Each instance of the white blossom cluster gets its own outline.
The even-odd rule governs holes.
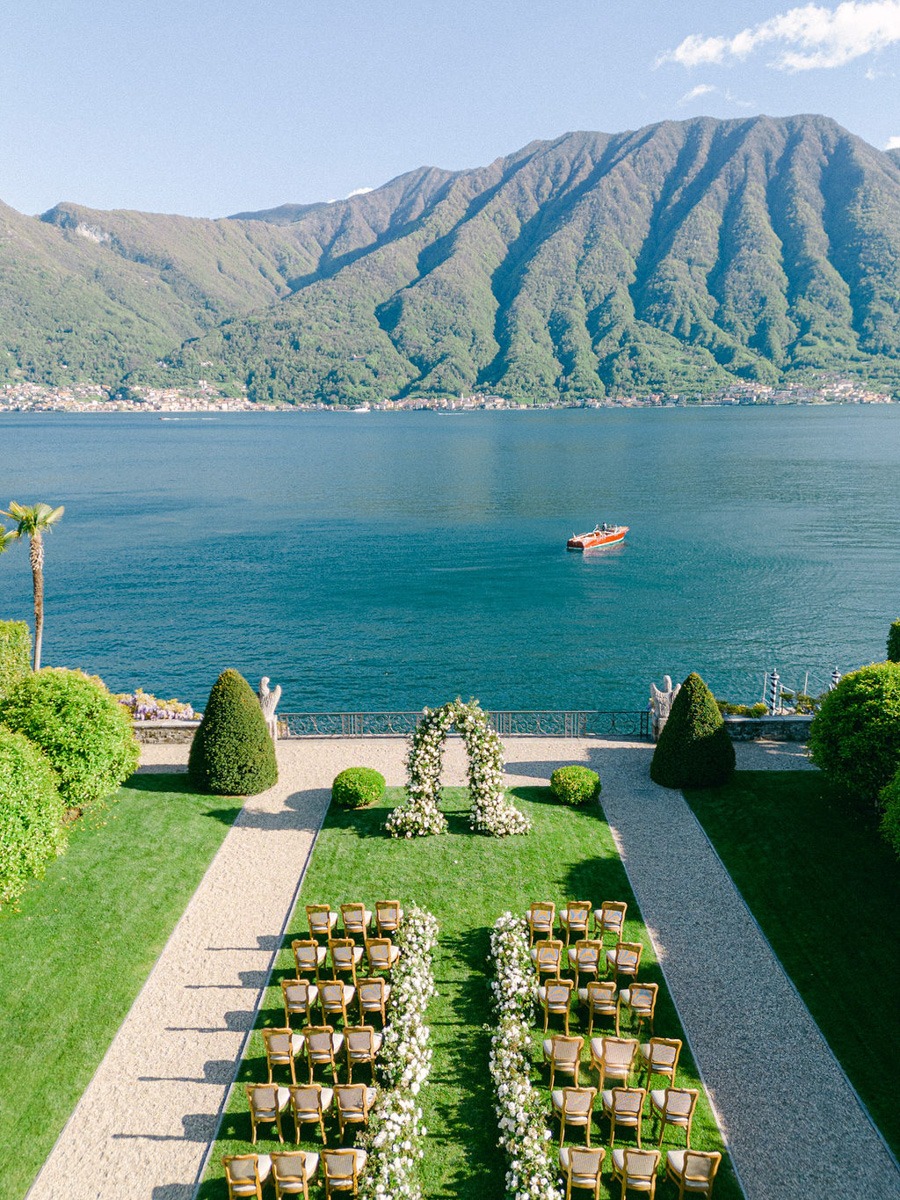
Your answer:
[[[367,1150],[368,1157],[360,1188],[361,1200],[421,1200],[421,1190],[416,1177],[416,1166],[423,1152],[419,1142],[426,1134],[418,1096],[430,1073],[432,1056],[429,1040],[430,1031],[424,1021],[425,1008],[435,992],[433,968],[433,951],[437,941],[438,925],[433,915],[413,904],[405,917],[395,937],[402,954],[393,970],[390,1004],[390,1019],[385,1029],[379,1069],[383,1084],[371,1113],[368,1127],[358,1144]]]
[[[530,1027],[536,995],[536,982],[528,951],[527,925],[524,919],[507,912],[495,924],[491,937],[492,956],[496,969],[496,978],[490,983],[499,1024],[491,1040],[490,1070],[495,1090],[500,1144],[508,1156],[509,1163],[506,1178],[508,1200],[562,1200],[563,1194],[557,1182],[557,1171],[547,1150],[551,1136],[538,1093],[532,1086],[530,1076]]]
[[[412,837],[444,832],[448,824],[440,808],[443,744],[454,723],[465,742],[469,764],[469,784],[471,803],[470,825],[474,830],[496,836],[525,833],[531,829],[531,820],[507,800],[503,790],[504,767],[502,743],[476,700],[466,705],[459,699],[438,709],[424,709],[422,718],[412,736],[407,762],[407,802],[392,811],[385,826],[393,836]]]

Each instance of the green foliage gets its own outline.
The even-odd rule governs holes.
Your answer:
[[[699,675],[691,673],[683,683],[674,701],[667,721],[661,733],[652,758],[650,772],[653,781],[665,787],[676,788],[720,786],[729,780],[735,769],[735,751],[712,693]]]
[[[139,761],[139,750],[128,715],[99,679],[90,677],[79,671],[56,668],[45,668],[21,680],[0,703],[0,722],[25,735],[41,749],[56,772],[63,800],[70,808],[84,808],[103,800],[136,769]]]
[[[809,743],[810,757],[855,803],[863,807],[877,805],[879,794],[900,767],[900,663],[886,662],[867,666],[845,676],[834,690],[824,698],[819,712],[812,723]]]
[[[193,784],[204,790],[223,795],[256,795],[276,784],[278,776],[275,750],[257,697],[244,677],[237,670],[227,669],[221,674],[212,688],[202,721],[193,739],[189,757],[188,774]]]
[[[559,803],[575,806],[586,804],[598,798],[601,791],[600,777],[596,772],[582,765],[575,764],[557,768],[552,774],[550,780],[550,790]]]
[[[16,682],[29,674],[31,669],[31,636],[27,623],[16,621],[0,621],[0,699],[4,696]]]
[[[386,783],[384,776],[374,769],[362,767],[346,768],[335,777],[332,787],[332,801],[339,807],[347,809],[366,807],[381,800],[384,794]]]
[[[900,858],[900,768],[889,784],[880,792],[879,799],[883,811],[880,824],[880,828],[882,835]]]
[[[887,660],[893,662],[900,662],[900,620],[896,620],[891,624],[888,636],[887,645]]]
[[[29,878],[42,875],[47,860],[62,852],[66,842],[63,820],[64,811],[54,771],[41,751],[23,735],[0,726],[0,907],[19,898]]]

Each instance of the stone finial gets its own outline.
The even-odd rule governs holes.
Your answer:
[[[680,689],[680,684],[673,686],[670,675],[663,675],[663,689],[658,689],[652,681],[650,687],[650,700],[652,712],[652,726],[654,739],[657,740],[669,716],[674,699]]]
[[[272,740],[277,742],[277,722],[275,713],[282,694],[282,689],[279,684],[273,689],[269,688],[270,677],[261,677],[258,693],[258,698]]]

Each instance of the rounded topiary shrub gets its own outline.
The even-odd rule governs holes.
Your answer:
[[[597,799],[601,790],[600,777],[596,772],[582,765],[569,765],[555,769],[550,778],[550,791],[560,803],[576,806],[585,804]]]
[[[673,702],[669,716],[657,743],[651,763],[650,774],[655,783],[671,788],[707,787],[721,785],[729,780],[735,769],[735,750],[712,693],[698,674],[692,672],[683,683]]]
[[[883,809],[880,827],[882,835],[900,858],[900,768],[892,780],[880,793],[880,803]]]
[[[212,688],[202,721],[193,739],[189,755],[188,774],[193,784],[203,790],[222,795],[255,795],[268,789],[277,782],[278,775],[275,751],[257,696],[243,676],[237,670],[227,669],[221,674]]]
[[[877,805],[879,793],[890,781],[900,766],[900,663],[885,662],[868,666],[846,675],[832,692],[827,694],[811,726],[809,748],[812,761],[823,770],[836,785],[863,807]]]
[[[66,841],[66,832],[63,826],[64,804],[58,789],[56,776],[48,761],[38,748],[23,735],[0,726],[0,907],[16,899],[23,891],[29,879],[42,874],[47,861],[63,851]]]
[[[19,681],[0,702],[0,722],[23,734],[40,748],[57,774],[60,793],[69,808],[84,808],[107,797],[136,769],[139,761],[139,749],[128,715],[100,680],[75,670],[45,668]]]
[[[366,807],[379,801],[384,795],[386,783],[385,778],[376,769],[361,767],[346,768],[335,777],[332,787],[332,800],[337,806],[347,809]]]
[[[887,660],[891,662],[900,663],[900,620],[895,620],[890,627],[887,642]]]

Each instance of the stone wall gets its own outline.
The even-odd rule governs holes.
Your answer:
[[[726,727],[733,741],[769,740],[774,741],[804,743],[808,741],[810,728],[813,718],[809,715],[791,715],[781,716],[776,715],[758,718],[728,716],[724,718]]]
[[[199,725],[199,721],[155,720],[145,720],[132,722],[137,741],[145,744],[164,743],[174,743],[189,744],[192,740],[195,732]]]

